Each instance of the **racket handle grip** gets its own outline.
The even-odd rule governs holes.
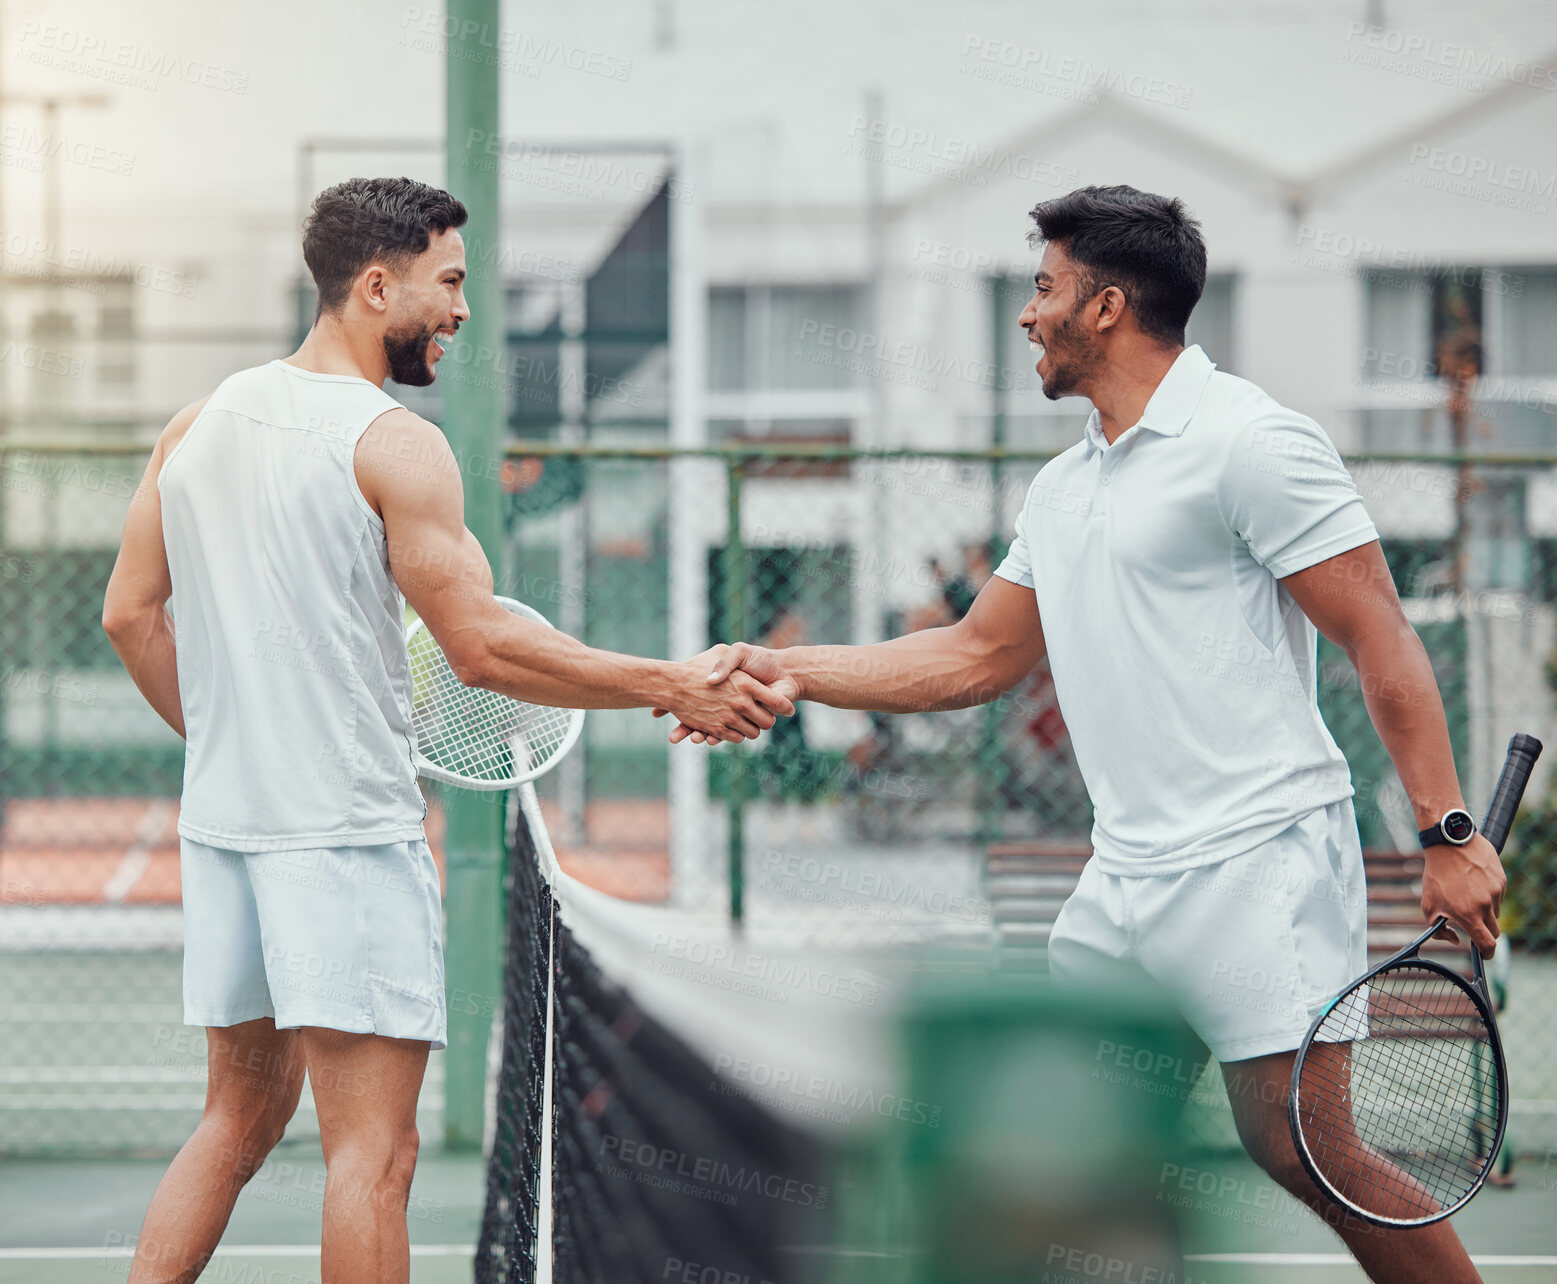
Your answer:
[[[1535,763],[1544,746],[1535,737],[1519,732],[1510,741],[1505,762],[1493,798],[1482,827],[1482,833],[1497,851],[1501,853]]]

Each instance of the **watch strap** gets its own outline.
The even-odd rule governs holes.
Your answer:
[[[1463,846],[1478,831],[1473,817],[1462,809],[1453,809],[1431,827],[1418,831],[1419,845],[1423,848],[1441,844],[1456,846]],[[1449,835],[1444,826],[1444,822],[1454,816],[1464,817],[1469,826],[1469,832],[1463,841],[1456,841]]]

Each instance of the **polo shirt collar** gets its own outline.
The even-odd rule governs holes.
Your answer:
[[[1182,436],[1215,366],[1205,355],[1199,345],[1190,345],[1180,353],[1151,396],[1137,425],[1166,437]],[[1087,421],[1084,432],[1089,455],[1110,448],[1100,426],[1100,413],[1094,408]]]

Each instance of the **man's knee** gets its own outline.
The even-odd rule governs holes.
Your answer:
[[[1306,1197],[1314,1192],[1314,1184],[1291,1142],[1290,1136],[1278,1139],[1272,1139],[1257,1148],[1252,1146],[1248,1147],[1252,1158],[1270,1178],[1287,1191],[1295,1196]]]
[[[1297,1152],[1285,1120],[1285,1112],[1251,1109],[1245,1104],[1244,1110],[1235,1109],[1235,1118],[1240,1138],[1248,1154],[1270,1178],[1288,1192],[1301,1197],[1313,1193],[1313,1184]]]
[[[399,1186],[409,1189],[413,1176],[419,1152],[419,1133],[413,1124],[397,1137],[390,1167],[392,1180]]]
[[[414,1124],[401,1129],[386,1132],[376,1125],[357,1136],[340,1137],[327,1158],[327,1166],[333,1177],[338,1174],[342,1179],[404,1191],[410,1187],[419,1151],[419,1135]]]
[[[247,1182],[260,1167],[284,1135],[287,1119],[277,1112],[266,1109],[246,1111],[222,1104],[207,1107],[202,1122],[203,1126],[215,1130],[219,1137],[222,1151],[231,1169],[243,1182]]]

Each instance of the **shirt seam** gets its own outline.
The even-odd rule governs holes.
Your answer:
[[[392,841],[406,841],[426,835],[419,820],[373,830],[352,832],[326,831],[292,834],[263,835],[233,834],[180,822],[177,828],[180,836],[210,846],[229,850],[250,852],[294,850],[315,846],[363,846]],[[237,848],[232,843],[267,844],[263,846]]]
[[[162,493],[163,480],[170,465],[182,450],[209,411],[209,403],[194,418],[178,441],[168,453],[158,471],[156,482],[158,494]]]
[[[1371,542],[1379,537],[1372,521],[1364,517],[1364,525],[1353,526],[1343,533],[1333,536],[1316,549],[1311,549],[1294,557],[1273,559],[1263,564],[1268,571],[1279,579],[1312,567],[1329,558]]]
[[[381,532],[385,532],[386,528],[381,516],[375,511],[361,490],[359,481],[355,472],[355,452],[360,444],[362,438],[378,419],[396,409],[404,408],[397,402],[392,405],[384,408],[376,413],[357,430],[352,437],[345,462],[348,476],[348,485],[355,502],[373,525]]]
[[[361,772],[357,765],[356,747],[361,733],[360,721],[362,710],[360,692],[367,685],[355,646],[352,587],[363,552],[363,532],[359,530],[355,554],[346,571],[341,589],[341,603],[344,609],[346,646],[352,670],[353,681],[349,695],[350,705],[350,751],[347,761],[352,764],[350,771],[351,786],[345,809],[345,823],[349,828],[357,814],[361,799]]]
[[[1312,812],[1355,796],[1355,787],[1351,784],[1348,771],[1348,781],[1344,792],[1304,806],[1286,816],[1276,816],[1267,821],[1235,831],[1234,837],[1251,834],[1266,834],[1229,852],[1211,851],[1188,855],[1190,863],[1174,869],[1162,869],[1153,867],[1181,862],[1197,845],[1220,832],[1216,829],[1203,831],[1170,850],[1139,857],[1117,855],[1106,851],[1093,834],[1094,859],[1099,859],[1099,870],[1119,876],[1133,876],[1138,871],[1141,876],[1171,876],[1218,863],[1245,854]],[[1131,867],[1128,875],[1123,872],[1125,866]]]
[[[330,382],[345,382],[362,383],[383,393],[382,386],[360,376],[345,375],[313,371],[296,366],[280,358],[275,358],[269,364],[281,367],[285,370],[301,377]]]

